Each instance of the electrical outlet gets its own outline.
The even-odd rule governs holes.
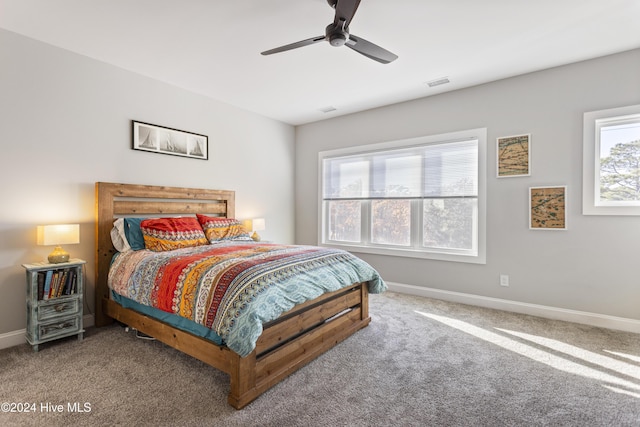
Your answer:
[[[500,286],[507,287],[509,286],[509,276],[504,274],[501,274],[500,277]]]

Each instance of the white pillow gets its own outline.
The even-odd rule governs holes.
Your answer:
[[[126,252],[132,250],[126,238],[124,227],[124,218],[119,218],[114,221],[113,227],[110,233],[112,242],[115,248],[119,252]]]

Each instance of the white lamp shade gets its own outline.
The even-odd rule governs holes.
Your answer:
[[[37,245],[52,245],[75,244],[79,244],[79,224],[63,224],[61,225],[53,225],[37,226]]]
[[[253,224],[253,230],[258,231],[266,230],[265,229],[265,219],[263,218],[256,218],[252,220]]]

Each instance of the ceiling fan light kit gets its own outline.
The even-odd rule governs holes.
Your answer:
[[[286,51],[324,41],[328,41],[331,46],[340,47],[345,45],[349,48],[369,58],[381,63],[386,64],[391,62],[399,57],[389,51],[362,38],[349,33],[349,25],[360,3],[360,0],[327,0],[330,6],[335,9],[335,15],[334,22],[330,24],[326,27],[324,36],[319,36],[307,39],[262,52],[261,55],[269,55]]]

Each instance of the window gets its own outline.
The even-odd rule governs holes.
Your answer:
[[[583,158],[583,214],[590,215],[640,215],[640,105],[584,113]]]
[[[360,252],[478,263],[485,263],[486,128],[330,151],[320,153],[320,220],[319,241],[323,244]]]

